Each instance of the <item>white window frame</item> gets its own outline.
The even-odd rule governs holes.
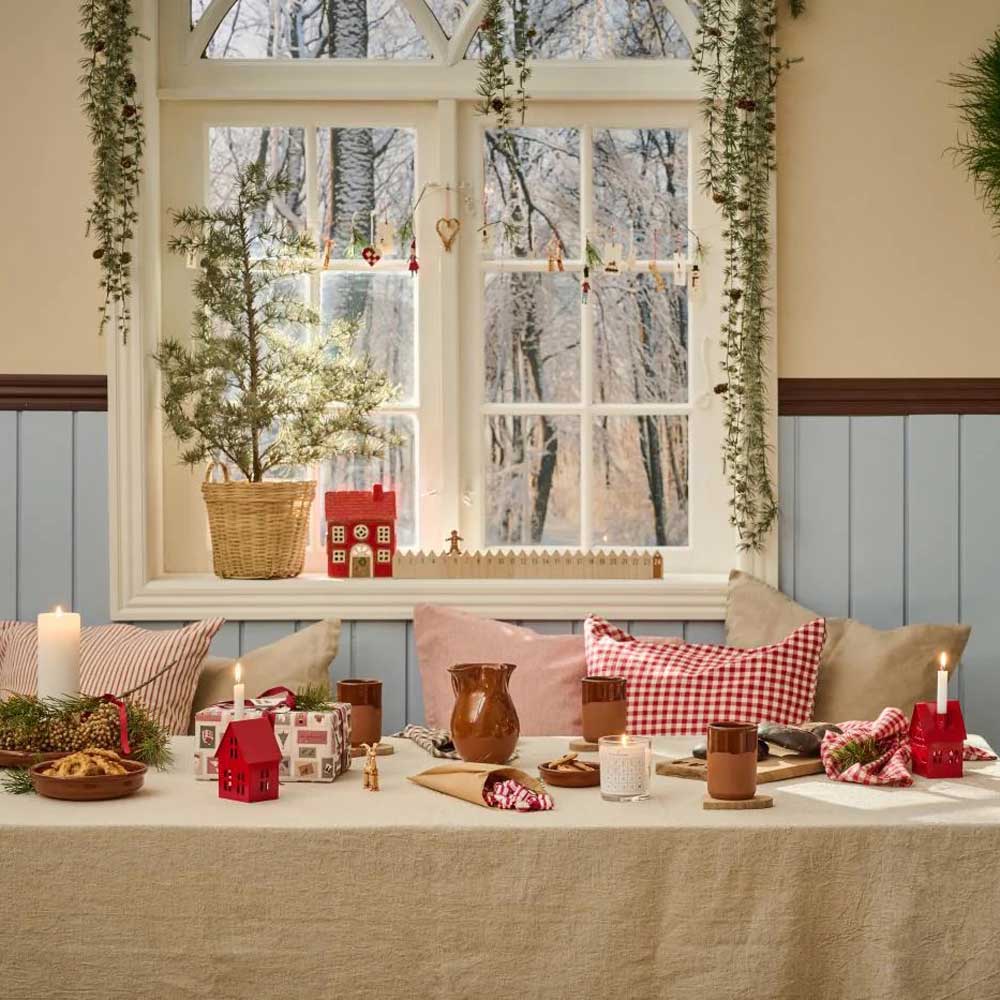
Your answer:
[[[482,0],[472,3],[454,39],[447,40],[421,0],[402,0],[429,41],[433,59],[393,62],[345,60],[279,61],[200,59],[201,52],[232,0],[214,0],[192,32],[185,2],[137,2],[139,28],[160,43],[137,46],[139,83],[149,136],[141,198],[131,337],[126,344],[108,336],[111,601],[113,617],[124,620],[173,620],[218,615],[240,620],[339,617],[351,619],[406,619],[418,603],[437,602],[501,617],[532,619],[576,619],[591,611],[624,620],[718,619],[724,617],[727,568],[737,564],[773,581],[777,571],[777,541],[752,558],[739,553],[725,514],[728,496],[717,458],[721,440],[721,403],[709,390],[717,375],[721,287],[710,253],[721,245],[717,215],[696,204],[705,197],[691,184],[692,216],[710,255],[703,267],[702,306],[692,315],[691,410],[705,410],[698,437],[690,427],[692,540],[687,553],[711,553],[706,563],[668,548],[663,581],[557,580],[342,580],[315,573],[284,581],[223,581],[210,574],[168,573],[164,567],[164,434],[159,406],[161,383],[150,355],[159,339],[166,261],[163,186],[160,140],[161,111],[169,104],[214,101],[231,106],[317,101],[351,102],[367,120],[370,102],[412,101],[417,94],[436,122],[436,149],[425,173],[455,187],[463,176],[475,176],[468,135],[485,126],[468,108],[475,97],[476,63],[462,57],[481,19]],[[420,489],[432,523],[447,523],[444,512],[460,511],[462,532],[482,513],[474,474],[470,481],[468,397],[461,403],[446,388],[464,383],[483,360],[476,316],[478,297],[459,298],[460,282],[483,279],[476,240],[463,230],[459,253],[439,253],[430,212],[418,214],[418,247],[422,247],[419,297],[433,301],[438,322],[422,330],[418,348],[429,377],[420,385],[428,400],[439,400],[438,455],[463,457],[463,463],[443,460]],[[531,80],[532,116],[563,110],[558,119],[641,128],[685,119],[692,124],[691,159],[696,162],[697,105],[702,89],[689,60],[536,62]],[[662,0],[693,42],[697,25],[685,0]],[[263,113],[260,118],[274,124],[296,124]],[[197,496],[197,477],[192,477],[191,494]],[[635,114],[621,115],[626,103]]]

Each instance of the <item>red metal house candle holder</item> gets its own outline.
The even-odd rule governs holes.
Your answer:
[[[253,802],[277,799],[279,794],[279,766],[282,755],[275,736],[273,720],[267,716],[229,722],[215,755],[218,765],[218,797],[245,802]]]
[[[328,572],[329,577],[349,577],[354,578],[391,577],[393,573],[393,559],[396,549],[396,492],[384,490],[381,484],[376,484],[371,491],[356,491],[342,490],[327,492],[325,496],[325,510],[327,525]]]
[[[959,700],[947,702],[947,713],[938,715],[936,702],[920,702],[915,704],[909,730],[913,772],[928,778],[951,778],[963,776],[964,743],[967,735]]]

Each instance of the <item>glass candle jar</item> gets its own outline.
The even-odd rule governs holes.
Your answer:
[[[337,701],[351,703],[351,747],[357,747],[363,744],[376,745],[381,741],[382,718],[382,682],[375,679],[347,679],[337,682]]]
[[[614,735],[600,737],[599,742],[600,782],[602,799],[612,801],[637,801],[649,798],[652,766],[652,738],[647,736]]]
[[[709,796],[716,799],[737,801],[753,799],[756,793],[757,763],[757,724],[724,721],[710,724],[708,728],[707,745],[707,788]]]
[[[624,678],[604,676],[589,676],[582,679],[582,735],[586,742],[597,743],[602,736],[626,734],[626,682]]]

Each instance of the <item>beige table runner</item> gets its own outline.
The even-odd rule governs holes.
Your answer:
[[[177,740],[179,771],[150,777],[142,794],[114,803],[65,803],[31,797],[0,797],[0,893],[7,917],[0,996],[104,999],[189,997],[500,998],[656,997],[874,1000],[911,996],[937,1000],[972,1000],[1000,995],[997,929],[1000,924],[1000,764],[973,765],[962,781],[922,782],[907,790],[845,786],[816,777],[769,786],[775,809],[734,813],[704,812],[701,783],[655,776],[651,802],[606,804],[595,790],[554,790],[555,811],[526,815],[488,811],[415,786],[405,777],[435,763],[423,750],[399,740],[396,755],[379,760],[383,791],[363,792],[359,767],[330,785],[284,784],[277,802],[248,805],[219,801],[214,787],[187,774],[192,741]],[[523,740],[518,765],[528,771],[565,748],[565,740]],[[689,752],[689,741],[663,740],[657,748],[675,757]]]

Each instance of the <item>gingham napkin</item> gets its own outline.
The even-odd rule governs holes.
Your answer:
[[[914,783],[910,771],[911,755],[908,736],[909,722],[900,709],[891,707],[883,710],[875,721],[851,721],[840,724],[841,733],[826,732],[821,745],[821,756],[827,776],[834,780],[852,783],[905,787]],[[857,747],[868,741],[874,741],[877,757],[865,763],[853,763],[845,768],[838,752],[852,744]],[[995,755],[983,749],[966,744],[964,748],[964,760],[997,760]]]

